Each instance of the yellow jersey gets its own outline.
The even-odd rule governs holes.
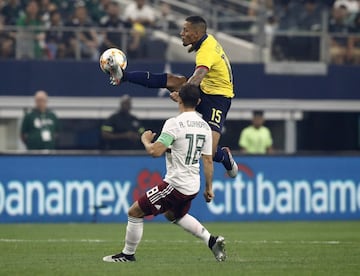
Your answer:
[[[224,51],[222,47],[212,35],[208,35],[204,37],[199,47],[196,52],[196,68],[201,67],[205,67],[208,69],[208,73],[205,76],[200,85],[201,90],[206,94],[213,95],[221,95],[228,98],[234,98],[233,83],[233,79],[231,66],[229,60]]]

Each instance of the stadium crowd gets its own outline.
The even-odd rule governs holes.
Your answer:
[[[295,60],[299,61],[310,60],[319,60],[320,50],[320,37],[311,36],[311,32],[327,30],[329,34],[328,49],[330,63],[341,64],[349,63],[352,64],[360,64],[360,1],[356,0],[325,0],[321,1],[317,0],[304,0],[300,1],[288,0],[275,1],[268,1],[268,16],[265,31],[270,37],[274,30],[297,32],[295,31],[310,32],[310,36],[282,35],[276,36],[272,42],[273,57],[278,60]],[[323,16],[324,10],[328,15],[327,25],[323,23]],[[250,9],[249,13],[256,13]],[[252,1],[254,7],[254,3],[259,1]]]
[[[156,53],[160,54],[164,59],[164,51],[159,51],[167,46],[156,44],[150,34],[149,30],[158,29],[178,33],[179,26],[170,5],[166,2],[153,0],[133,0],[126,6],[120,5],[118,1],[110,0],[29,0],[0,0],[0,58],[37,59],[71,59],[76,58],[96,60],[103,50],[110,47],[126,48],[128,56],[133,59],[150,57],[157,58]],[[212,14],[209,9],[216,9],[218,17],[218,28],[222,30],[243,30],[247,26],[251,37],[252,31],[259,27],[258,20],[265,12],[266,22],[264,28],[265,45],[271,46],[273,59],[278,60],[292,60],[303,61],[320,60],[321,46],[320,37],[310,35],[314,31],[319,32],[325,29],[330,33],[330,39],[328,45],[329,61],[338,64],[360,64],[360,1],[356,0],[251,0],[235,2],[231,1],[220,1],[208,0],[210,5],[204,5],[203,1],[193,0],[183,0],[190,4],[202,8],[206,14]],[[274,35],[276,31],[309,32],[309,36],[301,36],[282,34]],[[233,22],[228,18],[237,18],[239,15],[246,15],[255,20],[247,21],[237,19]],[[328,11],[328,25],[324,26],[322,17],[323,11]],[[33,27],[30,32],[23,29],[15,29],[14,26],[26,26]],[[248,4],[242,6],[240,2]]]
[[[122,10],[118,2],[109,0],[84,0],[80,1],[48,0],[12,0],[0,1],[0,58],[13,58],[62,59],[79,57],[83,59],[97,60],[100,52],[109,47],[126,47],[128,56],[132,58],[141,58],[146,56],[146,32],[147,28],[167,30],[178,27],[171,14],[169,5],[162,3],[159,10],[155,10],[152,6],[148,5],[145,0],[135,0]],[[34,27],[29,31],[15,29],[11,31],[5,30],[4,26],[15,26]]]

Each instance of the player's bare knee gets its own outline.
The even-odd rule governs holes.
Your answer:
[[[128,216],[134,217],[136,218],[140,218],[144,217],[144,214],[139,205],[137,201],[129,208],[128,212]]]
[[[179,90],[181,86],[187,82],[187,81],[186,77],[182,76],[175,75],[171,74],[167,74],[167,88],[171,91],[175,91]]]

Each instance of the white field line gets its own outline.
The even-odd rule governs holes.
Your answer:
[[[117,243],[122,241],[120,240],[113,240],[91,239],[44,239],[40,240],[22,239],[18,239],[0,238],[0,243]],[[314,240],[304,241],[292,241],[270,240],[247,241],[243,240],[230,240],[226,243],[241,244],[323,244],[328,245],[351,244],[360,243],[356,241],[337,241],[333,240],[319,241]],[[142,242],[147,243],[167,243],[171,244],[186,243],[202,243],[202,241],[184,240],[142,240]]]
[[[74,243],[72,242],[81,243],[97,243],[110,242],[106,240],[90,239],[47,239],[41,240],[21,239],[4,239],[0,238],[0,243]]]

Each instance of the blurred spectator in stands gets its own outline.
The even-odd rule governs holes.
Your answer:
[[[98,46],[98,40],[96,31],[90,29],[85,31],[77,32],[67,32],[65,35],[66,42],[68,50],[68,57],[78,57],[79,54],[82,59],[88,59],[97,60],[99,56]],[[88,28],[96,26],[91,20],[89,16],[84,2],[80,1],[75,4],[75,8],[72,19],[67,25],[69,27],[83,27]]]
[[[71,19],[71,16],[74,10],[74,8],[75,4],[80,0],[52,0],[52,2],[56,4],[57,8],[60,13],[62,17],[63,22],[66,22]]]
[[[356,0],[336,0],[333,6],[335,8],[339,8],[342,6],[346,7],[347,13],[347,15],[345,20],[346,26],[347,24],[350,29],[353,24],[354,24],[355,18],[360,9],[360,1]],[[349,61],[351,60],[346,60]]]
[[[117,1],[107,0],[88,0],[86,3],[87,8],[90,16],[94,22],[100,22],[101,18],[103,18],[105,15],[106,17],[108,5],[112,2],[114,2],[118,3]]]
[[[130,96],[124,94],[121,98],[119,111],[112,115],[105,122],[102,127],[102,136],[104,140],[106,145],[106,149],[113,150],[126,150],[141,149],[140,136],[144,129],[141,125],[141,123],[135,116],[131,114],[132,102]]]
[[[25,13],[21,15],[20,16],[16,22],[17,25],[24,26],[40,26],[41,24],[40,16],[39,11],[39,6],[37,1],[33,0],[31,1],[29,1],[26,6]]]
[[[345,6],[349,14],[354,14],[358,13],[360,8],[358,0],[336,0],[334,4],[334,8],[339,8],[341,6]]]
[[[303,0],[303,2],[297,18],[296,20],[297,22],[298,27],[300,30],[313,31],[320,31],[321,29],[321,15],[322,7],[317,0]]]
[[[354,19],[354,23],[350,30],[351,35],[348,42],[348,48],[347,57],[348,59],[351,63],[359,65],[360,63],[360,13],[358,13]]]
[[[159,11],[156,16],[156,23],[155,27],[165,32],[172,31],[177,31],[178,33],[179,28],[178,23],[177,25],[176,19],[172,12],[171,8],[169,4],[165,2],[161,2],[160,5]]]
[[[0,15],[0,59],[13,58],[15,57],[14,49],[15,41],[15,33],[13,32],[8,31],[4,30],[5,21],[5,17],[2,15]]]
[[[21,0],[9,0],[6,5],[2,8],[1,13],[5,18],[5,25],[15,25],[17,21],[17,20],[20,16],[22,11],[22,7],[20,1]]]
[[[51,29],[46,32],[46,41],[48,53],[48,57],[49,59],[53,59],[57,58],[62,59],[66,57],[66,49],[64,41],[64,32],[61,30]],[[55,10],[50,13],[50,23],[49,28],[58,28],[63,27],[63,24],[60,12],[57,10]]]
[[[249,16],[256,16],[258,15],[258,11],[260,7],[260,5],[264,5],[266,10],[268,11],[272,11],[274,8],[274,1],[272,0],[249,0],[249,4],[248,13]]]
[[[290,0],[281,0],[276,3],[274,12],[276,17],[279,22],[279,29],[282,30],[287,30],[296,28],[296,15],[298,10],[301,3],[302,2],[293,2]]]
[[[24,28],[23,30],[17,32],[16,55],[19,58],[42,58],[46,44],[45,46],[45,34],[40,30],[29,30]],[[26,7],[25,14],[19,17],[17,21],[17,25],[24,27],[40,27],[43,25],[40,18],[38,2],[33,0],[29,1]]]
[[[265,39],[265,45],[269,48],[270,48],[273,42],[274,38],[274,34],[277,28],[277,22],[275,17],[273,13],[269,13],[264,27]]]
[[[34,109],[30,112],[26,114],[23,120],[21,130],[21,138],[24,143],[29,150],[55,149],[56,139],[59,129],[59,124],[58,120],[56,116],[52,111],[48,109],[48,94],[44,91],[37,91],[35,95],[35,105]]]
[[[299,9],[299,3],[295,3],[288,0],[281,0],[276,3],[275,13],[275,17],[278,22],[277,27],[278,31],[285,31],[296,30],[297,26],[296,25],[296,16]],[[291,38],[285,35],[276,35],[273,41],[272,55],[275,60],[283,60],[290,59],[291,53],[289,45]]]
[[[322,7],[317,0],[304,0],[298,12],[296,20],[297,27],[299,31],[317,32],[321,30],[321,23]],[[318,37],[304,36],[306,37],[293,37],[289,46],[291,49],[291,54],[292,58],[298,61],[309,61],[307,60],[315,61],[319,61],[320,45],[320,38]]]
[[[137,39],[140,38],[139,40],[136,40],[131,43],[128,49],[127,54],[130,58],[134,59],[139,58],[143,58],[147,56],[146,49],[146,28],[154,26],[155,22],[155,12],[153,8],[146,4],[146,0],[135,0],[125,8],[124,15],[124,19],[133,25],[133,31]]]
[[[346,60],[347,54],[348,39],[347,35],[349,34],[349,28],[346,22],[348,13],[346,6],[342,5],[341,6],[333,8],[332,13],[330,20],[328,29],[330,34],[330,58],[332,63],[339,64],[344,64]]]
[[[277,6],[276,15],[279,19],[278,29],[282,31],[298,31],[317,32],[321,30],[321,24],[322,4],[315,0],[305,0],[297,2],[292,2],[288,0],[286,1],[282,1],[281,7]],[[320,41],[319,37],[303,36],[292,36],[282,35],[275,38],[273,48],[273,54],[276,60],[286,60],[309,61],[307,60],[315,61],[319,60],[320,45]]]
[[[123,21],[120,17],[120,8],[118,2],[112,0],[107,6],[106,11],[107,15],[100,19],[100,26],[107,29],[103,34],[103,42],[101,46],[101,52],[111,47],[122,48],[123,35],[127,35],[128,34],[123,34],[118,31],[130,31],[132,24],[126,21]],[[131,43],[139,41],[140,37],[135,37],[136,33],[132,32],[130,39]]]
[[[239,140],[239,146],[242,152],[248,154],[261,154],[272,153],[273,149],[272,147],[273,143],[270,130],[264,126],[264,119],[262,111],[254,111],[253,116],[252,125],[248,126],[241,132]]]
[[[51,13],[59,8],[57,8],[57,5],[50,0],[40,0],[40,17],[44,25],[44,26],[49,27],[51,23],[50,22]]]
[[[133,24],[140,24],[146,27],[149,26],[153,26],[155,22],[155,13],[153,8],[146,4],[146,0],[135,0],[127,6],[124,13],[124,17],[125,19]]]

